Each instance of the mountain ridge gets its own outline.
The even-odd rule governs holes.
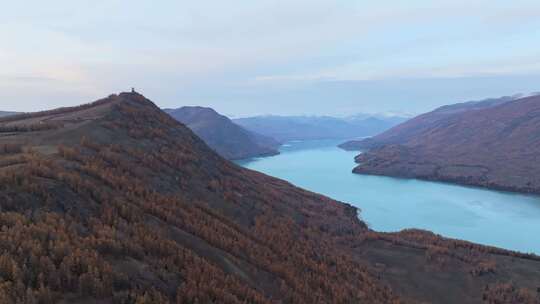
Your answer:
[[[540,126],[540,95],[506,101],[478,109],[464,111],[449,115],[424,128],[420,132],[408,134],[398,139],[400,126],[405,129],[406,123],[366,142],[370,150],[356,157],[359,164],[353,171],[357,173],[376,174],[445,181],[510,191],[540,194],[540,180],[538,163],[540,139],[537,135],[537,131]]]
[[[226,158],[234,160],[254,157],[269,156],[279,154],[277,149],[280,144],[271,138],[249,131],[236,124],[225,116],[218,113],[213,109],[204,107],[192,106],[186,106],[176,109],[166,109],[165,111],[174,118],[185,124],[207,143],[211,147],[220,154]]]
[[[518,99],[521,95],[514,95],[512,96],[506,96],[498,98],[491,98],[479,101],[471,101],[438,107],[434,110],[414,117],[386,131],[371,138],[360,140],[354,140],[343,143],[339,146],[346,150],[361,150],[374,148],[390,144],[399,144],[405,142],[410,138],[415,136],[419,136],[424,132],[442,123],[451,116],[467,111],[484,109]]]
[[[409,230],[398,233],[380,233],[372,231],[357,217],[359,211],[352,206],[300,189],[286,182],[238,166],[222,158],[186,127],[163,112],[149,100],[137,93],[120,93],[87,105],[18,116],[0,120],[0,246],[3,250],[0,260],[0,302],[79,303],[97,302],[110,303],[330,303],[409,303],[413,302],[464,303],[492,302],[498,299],[507,299],[502,303],[536,303],[534,290],[538,287],[532,278],[540,278],[540,261],[538,257],[441,237],[428,232]]]
[[[251,131],[275,138],[282,142],[294,140],[344,139],[354,138],[374,135],[387,129],[395,125],[401,119],[376,117],[371,116],[358,118],[353,117],[343,118],[339,118],[328,116],[258,116],[252,117],[234,119],[233,121]]]

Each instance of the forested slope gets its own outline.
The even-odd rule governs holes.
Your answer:
[[[353,207],[295,187],[286,182],[238,167],[217,155],[188,129],[162,112],[151,102],[138,93],[121,93],[84,106],[4,118],[0,122],[0,303],[392,303],[428,301],[438,303],[538,303],[537,289],[540,285],[540,263],[536,257],[439,237],[426,232],[412,230],[394,234],[376,233],[359,220]]]

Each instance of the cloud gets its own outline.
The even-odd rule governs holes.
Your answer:
[[[223,1],[161,1],[157,6],[153,1],[139,0],[128,2],[117,0],[76,1],[58,0],[54,3],[35,1],[5,3],[0,15],[4,25],[0,29],[0,39],[5,42],[0,47],[1,78],[10,96],[19,96],[26,101],[17,105],[28,111],[37,105],[23,94],[35,96],[20,88],[39,88],[43,98],[58,98],[58,92],[73,92],[88,98],[135,86],[146,90],[169,104],[188,97],[190,102],[206,102],[211,99],[227,100],[228,113],[241,109],[243,100],[254,97],[249,90],[277,90],[341,80],[358,80],[413,79],[433,77],[446,78],[469,76],[534,74],[540,72],[538,64],[540,43],[536,37],[540,35],[539,2],[530,0],[514,2],[498,0],[443,0],[439,1],[411,0],[352,1],[301,0],[289,1],[264,0],[248,2],[239,0]],[[283,91],[271,91],[278,99]]]

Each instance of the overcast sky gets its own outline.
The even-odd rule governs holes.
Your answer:
[[[419,113],[444,104],[474,99],[540,91],[540,0],[383,0],[373,1],[335,0],[177,1],[52,0],[48,1],[5,1],[0,12],[0,110],[30,111],[89,102],[116,92],[129,90],[132,86],[162,107],[178,107],[184,105],[210,106],[230,116],[262,114],[352,114],[360,112],[377,113]]]

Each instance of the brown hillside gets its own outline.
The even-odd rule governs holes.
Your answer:
[[[540,193],[540,95],[511,101],[487,108],[466,111],[450,116],[427,128],[417,135],[410,136],[397,143],[385,144],[357,157],[360,164],[354,172],[409,177],[447,181],[512,191]]]
[[[469,303],[537,303],[540,284],[540,261],[535,257],[438,237],[427,232],[410,231],[394,234],[383,234],[371,231],[359,220],[353,207],[297,188],[283,181],[241,168],[223,159],[211,150],[188,129],[165,114],[143,96],[135,93],[121,93],[88,105],[0,119],[0,303],[398,303],[402,302]]]

